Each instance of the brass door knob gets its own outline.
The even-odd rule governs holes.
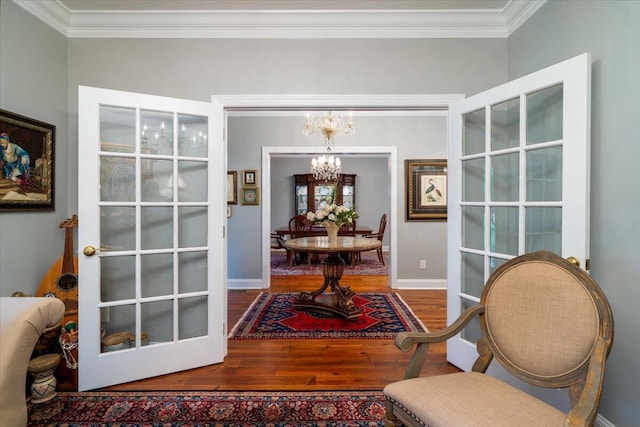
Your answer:
[[[108,246],[102,246],[98,248],[97,248],[93,246],[89,245],[84,247],[83,252],[84,255],[89,257],[94,255],[98,252],[103,251],[110,249],[110,247]]]
[[[567,261],[576,266],[576,267],[580,267],[580,260],[577,258],[573,256],[571,256],[567,258]]]

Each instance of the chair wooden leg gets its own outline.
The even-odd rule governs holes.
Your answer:
[[[385,427],[396,427],[397,425],[397,419],[395,415],[393,413],[393,405],[390,401],[386,401],[386,410],[385,419],[384,421]]]
[[[384,259],[382,251],[382,249],[378,249],[377,252],[378,258],[380,262],[384,265],[385,265]]]

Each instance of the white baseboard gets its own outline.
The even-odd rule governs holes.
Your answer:
[[[261,279],[227,279],[227,289],[232,290],[238,290],[259,289],[264,289],[266,288],[264,284],[265,282]]]
[[[395,289],[418,290],[441,289],[447,289],[447,281],[442,279],[435,280],[431,279],[399,279],[394,283],[392,283],[392,288]]]
[[[598,413],[596,419],[594,423],[594,427],[615,427],[615,425],[599,414]]]

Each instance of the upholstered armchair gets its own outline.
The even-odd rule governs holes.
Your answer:
[[[42,333],[49,328],[56,327],[60,328],[65,309],[64,303],[56,298],[24,298],[2,297],[0,301],[0,426],[25,426],[27,422],[27,408],[25,396],[27,373],[31,355]]]
[[[610,305],[596,282],[584,271],[552,253],[542,251],[518,257],[500,266],[489,278],[482,293],[480,303],[467,309],[459,319],[441,331],[426,333],[400,333],[394,343],[403,351],[415,350],[405,374],[405,379],[388,385],[384,389],[387,405],[386,426],[395,426],[398,418],[406,425],[435,427],[448,426],[590,426],[594,424],[602,388],[606,361],[613,341],[614,325]],[[477,345],[479,355],[471,371],[428,377],[419,376],[430,343],[443,341],[456,335],[475,317],[479,317],[482,336]],[[519,380],[541,387],[567,389],[571,404],[570,412],[565,413],[534,397],[485,373],[493,358]]]

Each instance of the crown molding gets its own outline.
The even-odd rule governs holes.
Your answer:
[[[408,110],[414,109],[421,110],[432,108],[446,108],[452,103],[464,98],[463,94],[406,94],[402,95],[380,94],[253,94],[217,94],[211,96],[212,103],[221,105],[228,109],[242,110],[273,109],[280,111],[288,109],[298,110],[303,109],[313,109],[320,110],[329,109],[338,110],[361,109]]]
[[[548,0],[512,0],[502,9],[363,10],[99,10],[71,10],[58,1],[12,0],[18,5],[69,38],[294,38],[299,39],[378,38],[506,38],[543,5]]]

